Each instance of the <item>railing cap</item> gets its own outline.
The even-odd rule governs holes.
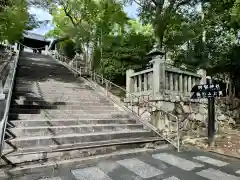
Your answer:
[[[165,55],[165,53],[156,47],[153,49],[148,53],[147,54],[148,58],[150,56],[151,57],[152,56],[156,56],[161,55],[161,56]]]

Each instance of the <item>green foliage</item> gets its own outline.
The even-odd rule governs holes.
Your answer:
[[[7,40],[11,42],[16,39],[18,39],[20,38],[22,33],[25,28],[25,23],[27,22],[28,16],[27,9],[27,5],[25,1],[23,0],[19,0],[21,1],[7,1],[9,2],[5,5],[1,6],[0,15],[0,41]]]
[[[88,54],[87,50],[92,42],[95,46],[99,46],[105,37],[109,35],[117,25],[119,29],[123,29],[123,25],[127,20],[127,15],[123,12],[123,8],[121,4],[114,0],[91,0],[87,1],[83,0],[62,0],[48,1],[48,0],[42,3],[48,6],[49,10],[53,17],[53,23],[56,27],[46,35],[56,37],[68,37],[74,41],[78,49],[80,49],[84,54]]]
[[[30,30],[37,27],[38,26],[38,22],[36,21],[35,17],[29,14],[27,10],[28,6],[27,1],[25,0],[7,0],[3,3],[2,1],[0,4],[0,41],[8,40],[9,42],[13,42],[21,38],[22,34],[23,34],[24,30]]]
[[[240,0],[120,0],[87,0],[39,0],[44,6],[48,7],[54,18],[55,29],[48,34],[55,37],[68,37],[74,41],[76,45],[83,53],[88,54],[87,49],[93,49],[93,57],[92,67],[101,72],[107,77],[115,81],[119,82],[124,79],[125,71],[129,68],[140,68],[148,62],[144,59],[145,53],[149,51],[156,37],[161,48],[165,49],[169,54],[175,65],[180,67],[183,65],[188,69],[193,71],[199,68],[207,69],[209,75],[223,74],[227,74],[233,78],[240,78],[238,74],[240,67],[238,58],[240,55],[239,49],[236,43],[236,36],[237,32],[240,28]],[[141,22],[129,19],[123,11],[123,5],[135,2],[139,5],[139,15]],[[202,5],[202,12],[198,10],[200,5]],[[204,39],[203,31],[207,33]],[[202,16],[204,12],[204,19]]]
[[[139,15],[141,19],[144,23],[151,23],[153,27],[155,35],[158,39],[160,47],[162,47],[166,50],[172,49],[177,45],[182,45],[185,41],[193,36],[193,33],[189,30],[194,28],[190,22],[189,24],[189,19],[192,18],[192,14],[191,9],[193,9],[196,5],[199,0],[177,0],[173,1],[163,0],[123,0],[123,2],[128,4],[135,3],[139,5]]]
[[[103,46],[103,55],[101,60],[100,48],[96,49],[94,56],[94,63],[93,65],[96,70],[100,72],[106,77],[120,84],[124,84],[125,80],[125,74],[127,69],[138,69],[144,67],[150,60],[146,59],[146,55],[151,49],[155,40],[150,36],[146,36],[142,34],[131,33],[124,36],[118,35],[120,36],[109,36],[105,42]]]
[[[63,42],[62,40],[59,44],[58,51],[59,49],[60,54],[63,54],[67,57],[71,59],[75,56],[76,52],[75,54],[75,43],[71,40],[64,40]]]

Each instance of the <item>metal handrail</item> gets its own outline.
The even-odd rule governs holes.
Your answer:
[[[11,102],[12,94],[14,83],[16,71],[17,66],[19,57],[19,51],[17,51],[15,57],[15,59],[13,63],[13,74],[11,78],[11,81],[7,95],[7,98],[5,100],[5,107],[3,117],[0,122],[0,156],[2,156],[2,152],[3,148],[4,140],[5,135],[6,127],[8,116],[9,111]]]
[[[171,113],[168,112],[159,108],[159,107],[152,104],[148,101],[143,98],[144,97],[138,96],[130,92],[126,91],[127,90],[118,85],[114,83],[109,80],[98,74],[86,67],[82,68],[80,66],[79,70],[81,71],[78,71],[78,69],[74,69],[74,67],[68,66],[70,65],[64,62],[61,62],[61,59],[60,61],[60,62],[65,65],[69,67],[74,71],[80,74],[81,75],[83,71],[80,70],[83,69],[85,73],[86,71],[90,72],[90,76],[93,77],[92,79],[94,79],[94,76],[96,76],[100,78],[106,82],[106,90],[108,91],[109,84],[110,84],[125,92],[126,94],[127,95],[139,99],[140,98],[142,102],[148,104],[148,108],[149,106],[163,113],[171,116],[176,119],[177,125],[177,143],[176,145],[171,142],[170,140],[165,137],[160,133],[158,128],[148,122],[143,121],[141,117],[140,119],[140,114],[133,111],[132,100],[131,98],[131,105],[132,109],[126,106],[125,107],[129,109],[134,115],[138,117],[138,121],[139,119],[142,123],[150,128],[161,137],[167,141],[172,144],[180,151],[180,143],[179,124],[179,118]],[[61,55],[57,52],[57,56],[62,58],[62,59],[69,60],[69,59]]]
[[[121,90],[125,92],[127,95],[132,97],[130,102],[131,104],[132,109],[128,108],[128,106],[125,106],[135,115],[140,116],[139,110],[138,113],[134,112],[133,109],[132,103],[132,98],[137,98],[139,101],[139,97],[141,99],[140,101],[144,103],[148,104],[148,107],[151,106],[151,108],[155,108],[156,110],[168,115],[169,115],[176,119],[177,125],[177,130],[178,136],[177,134],[178,140],[177,145],[173,145],[178,149],[179,152],[179,140],[180,142],[179,135],[179,130],[178,132],[179,124],[178,117],[166,111],[159,108],[159,107],[152,104],[148,101],[143,98],[142,96],[138,96],[134,94],[129,92],[125,89],[118,85],[114,83],[100,75],[88,69],[91,73],[91,75],[92,77],[96,76],[102,79],[108,84],[110,84],[115,87],[116,87]],[[149,123],[144,121],[143,122],[141,118],[139,118],[140,121],[147,126],[151,126],[150,128],[160,136],[166,140],[167,141],[171,143],[170,141],[160,134],[158,129],[156,127]],[[108,87],[111,87],[108,85],[107,84],[105,90],[106,89],[108,92]],[[91,78],[93,79],[95,78]]]

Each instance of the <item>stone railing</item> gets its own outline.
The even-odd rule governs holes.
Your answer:
[[[206,81],[206,72],[203,70],[199,70],[198,73],[194,73],[186,71],[184,71],[174,67],[170,67],[166,66],[165,61],[159,57],[156,57],[153,62],[153,68],[152,68],[138,72],[134,72],[134,70],[127,70],[126,75],[126,89],[128,93],[133,93],[140,96],[151,95],[156,96],[160,94],[163,95],[163,94],[176,95],[185,96],[189,97],[191,95],[191,91],[192,87],[196,84],[205,83]]]
[[[175,68],[166,68],[165,71],[165,93],[168,94],[177,94],[186,96],[190,96],[192,87],[197,84],[200,84],[201,79],[202,79],[201,75],[185,71]]]

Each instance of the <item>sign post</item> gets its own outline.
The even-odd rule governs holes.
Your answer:
[[[214,104],[215,102],[215,98],[213,97],[209,97],[208,100],[208,134],[209,144],[210,146],[214,146],[215,142],[214,144],[215,127],[215,108]]]
[[[196,85],[192,88],[191,92],[193,92],[191,99],[195,99],[206,98],[208,99],[208,138],[209,146],[214,146],[215,144],[214,138],[215,132],[215,97],[221,97],[226,96],[226,85],[219,84],[211,82],[210,83],[202,85]]]

